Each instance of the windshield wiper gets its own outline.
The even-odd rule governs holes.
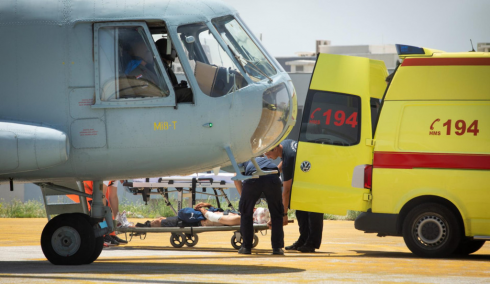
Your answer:
[[[252,75],[246,70],[245,65],[242,61],[242,60],[251,65],[251,67],[265,77],[269,79],[269,83],[273,81],[272,79],[261,70],[252,62],[244,58],[236,53],[230,46],[231,45],[227,45],[230,50],[239,63],[247,74]]]

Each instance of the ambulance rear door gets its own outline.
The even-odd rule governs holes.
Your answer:
[[[387,74],[386,68],[383,62],[366,58],[327,54],[319,54],[305,103],[297,152],[294,176],[290,204],[292,209],[341,215],[345,215],[348,210],[365,211],[371,207],[371,194],[370,189],[364,188],[364,175],[366,165],[372,165],[373,153],[373,126],[376,122],[380,101],[386,87],[385,79]]]

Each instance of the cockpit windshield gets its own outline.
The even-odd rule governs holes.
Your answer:
[[[209,29],[204,23],[197,23],[180,26],[177,31],[199,86],[203,93],[212,97],[219,97],[233,92],[247,86],[247,82],[242,75],[234,62],[219,43]]]
[[[273,66],[235,18],[231,16],[227,16],[211,20],[213,24],[240,64],[241,64],[252,80],[259,81],[267,78],[268,79],[277,73],[276,69]]]

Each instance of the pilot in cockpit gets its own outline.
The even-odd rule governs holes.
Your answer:
[[[135,43],[132,47],[131,54],[133,59],[127,64],[125,71],[125,76],[133,76],[137,79],[146,79],[157,85],[158,81],[154,67],[154,62],[153,57],[151,52],[147,46],[143,41]]]
[[[172,65],[177,55],[176,51],[171,42],[166,38],[162,38],[156,41],[156,46],[160,55],[162,62],[167,73],[174,88],[176,95],[178,103],[185,102],[192,102],[192,90],[188,87],[187,82],[183,80],[179,83],[175,74],[172,69]]]
[[[119,79],[119,98],[154,97],[165,97],[166,95],[164,91],[160,88],[159,79],[154,67],[154,58],[151,51],[145,42],[140,39],[133,40],[129,47],[129,55],[131,59],[126,63],[121,71],[125,73]]]

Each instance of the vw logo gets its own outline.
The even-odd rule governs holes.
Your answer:
[[[310,170],[311,166],[310,162],[306,161],[305,161],[303,162],[302,162],[300,167],[303,172],[308,172]]]

